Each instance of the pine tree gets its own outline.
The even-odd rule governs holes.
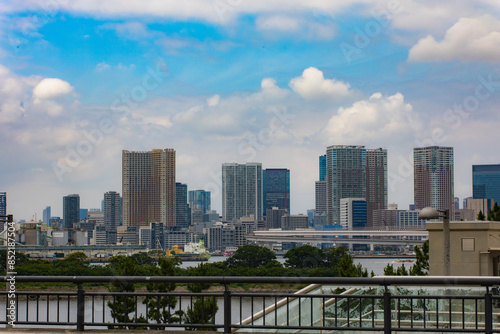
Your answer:
[[[482,221],[484,221],[486,217],[485,216],[483,212],[481,211],[483,210],[480,210],[477,216],[477,220]]]

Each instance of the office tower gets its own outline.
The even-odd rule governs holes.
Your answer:
[[[459,202],[460,204],[459,199],[458,197],[454,197],[454,210],[458,210],[460,207]]]
[[[373,211],[376,210],[387,209],[388,201],[388,182],[387,159],[387,149],[378,148],[376,149],[366,149],[366,194],[367,216],[367,228],[373,228]]]
[[[188,192],[188,195],[189,205],[191,209],[201,209],[203,213],[204,214],[205,214],[209,211],[211,211],[211,193],[210,191],[200,190],[193,190]]]
[[[6,192],[0,192],[0,215],[4,215],[3,216],[7,215],[7,201]]]
[[[282,209],[275,207],[274,208],[266,210],[266,228],[281,228],[281,217],[289,212],[285,209]]]
[[[453,147],[444,147],[432,146],[430,147],[414,148],[414,202],[416,209],[421,209],[429,206],[439,210],[449,210],[450,218],[453,217],[454,199],[454,170]]]
[[[340,224],[344,230],[356,230],[365,229],[367,224],[367,201],[363,198],[342,198],[340,201]]]
[[[323,155],[319,156],[319,181],[323,181],[326,180],[326,155]]]
[[[473,165],[472,168],[473,196],[474,199],[492,199],[500,204],[500,164],[494,164],[490,165]]]
[[[116,244],[117,242],[116,235],[117,237],[117,228],[120,224],[122,211],[121,204],[121,199],[120,194],[114,191],[105,192],[103,201],[104,205],[104,223],[107,233],[107,244]]]
[[[80,220],[82,220],[86,219],[88,211],[90,210],[86,209],[82,209],[82,207],[79,211],[79,216]]]
[[[267,210],[276,207],[280,209],[286,209],[290,213],[290,171],[287,169],[265,169],[263,172],[263,193],[264,209],[263,213],[265,214]]]
[[[142,223],[159,222],[165,223],[166,226],[175,226],[176,221],[175,214],[175,149],[156,149],[146,152],[137,152],[124,150],[122,153],[122,185],[123,201],[122,205],[123,209],[123,226],[138,226]]]
[[[326,182],[327,194],[327,220],[329,225],[340,224],[340,200],[343,198],[366,198],[366,151],[364,146],[353,146],[335,145],[328,147],[326,152],[327,160]]]
[[[188,204],[188,196],[187,185],[180,183],[176,183],[176,226],[181,228],[185,228],[187,229],[191,222],[191,215],[190,208]]]
[[[309,220],[308,216],[303,214],[293,215],[286,213],[281,218],[281,227],[283,230],[287,230],[306,229],[309,227]]]
[[[315,214],[327,213],[327,184],[325,180],[321,181],[316,181],[315,184]]]
[[[487,219],[489,211],[493,208],[493,207],[495,203],[495,199],[484,199],[480,198],[478,199],[474,199],[470,198],[467,202],[467,205],[465,209],[469,209],[473,211],[474,213],[474,220],[477,219],[477,216],[480,211],[484,214]]]
[[[242,217],[253,215],[258,220],[262,220],[263,197],[262,184],[262,165],[258,163],[236,164],[238,163],[224,163],[222,166],[222,212],[223,220],[228,221],[236,220]]]
[[[430,220],[418,219],[418,216],[420,212],[420,210],[410,210],[412,209],[404,211],[398,212],[398,216],[397,227],[400,229],[425,229],[426,225],[426,224]]]
[[[52,207],[48,206],[43,210],[43,222],[44,224],[49,225],[49,221],[51,216],[51,208]]]
[[[80,198],[78,194],[71,194],[63,197],[63,218],[64,228],[72,228],[74,223],[80,222]]]

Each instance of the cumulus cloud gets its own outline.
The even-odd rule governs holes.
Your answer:
[[[29,103],[28,92],[36,83],[39,79],[33,76],[29,77],[25,77],[17,75],[4,66],[0,64],[0,124],[14,122],[20,118],[24,117]]]
[[[33,90],[33,96],[36,102],[42,100],[52,99],[57,98],[70,93],[75,89],[66,81],[56,78],[45,78],[37,84]]]
[[[323,130],[322,135],[326,142],[333,143],[369,143],[370,141],[388,139],[394,141],[394,137],[400,139],[414,134],[420,127],[420,122],[414,113],[412,106],[404,101],[404,97],[401,93],[397,93],[391,96],[384,96],[380,93],[375,93],[368,99],[355,102],[351,107],[345,108],[339,108],[337,115],[332,116]]]
[[[411,48],[409,54],[409,60],[414,61],[428,62],[433,61],[447,61],[458,60],[466,62],[480,61],[499,62],[500,46],[500,20],[489,15],[485,15],[477,18],[460,18],[452,27],[448,29],[443,40],[438,41],[431,35],[419,40],[418,43]]]
[[[307,68],[309,69],[304,70],[302,76],[292,79],[289,84],[293,91],[308,100],[321,99],[330,99],[337,100],[345,98],[352,95],[353,93],[350,89],[350,84],[342,82],[335,79],[325,79],[322,71],[321,71],[313,67]]]

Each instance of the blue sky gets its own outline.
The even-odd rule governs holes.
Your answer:
[[[20,219],[29,219],[51,205],[54,215],[62,215],[62,196],[79,192],[83,207],[98,208],[105,191],[121,191],[121,151],[172,147],[177,151],[177,181],[187,183],[189,189],[211,189],[213,208],[221,212],[220,171],[222,162],[262,162],[264,168],[288,167],[291,171],[291,211],[298,214],[314,207],[314,181],[318,178],[318,158],[330,144],[364,145],[368,148],[384,147],[388,149],[390,178],[389,201],[404,208],[413,201],[413,177],[408,171],[413,147],[434,144],[455,147],[455,195],[461,198],[471,195],[471,164],[500,163],[494,148],[499,139],[500,65],[500,7],[496,1],[417,1],[411,0],[365,1],[358,0],[301,2],[297,1],[191,0],[182,2],[147,0],[116,1],[5,1],[0,7],[0,190],[8,192],[8,211]]]

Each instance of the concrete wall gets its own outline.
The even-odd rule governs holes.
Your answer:
[[[453,276],[499,276],[498,259],[500,252],[500,222],[493,222],[475,221],[473,222],[450,222],[450,274]],[[439,276],[443,275],[443,243],[442,222],[428,223],[426,227],[429,232],[429,253],[430,275],[435,276]]]

